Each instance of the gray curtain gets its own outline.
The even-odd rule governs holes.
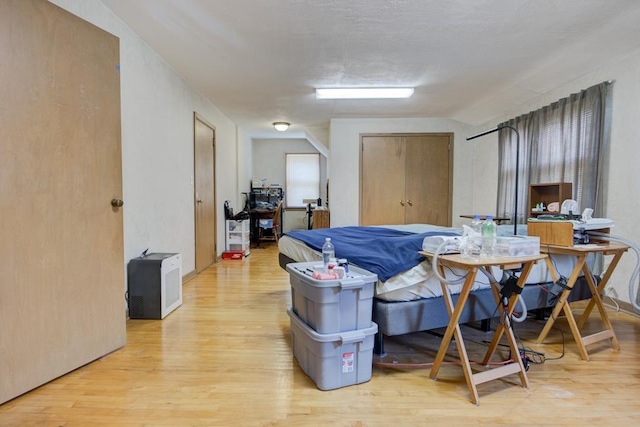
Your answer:
[[[518,223],[526,222],[531,207],[528,201],[529,185],[539,183],[572,182],[573,196],[581,210],[588,207],[594,209],[594,217],[606,217],[605,207],[608,167],[608,156],[610,128],[612,83],[606,82],[591,87],[540,109],[510,120],[502,125],[514,126],[520,134],[519,171],[516,171],[516,133],[507,129],[499,132],[499,164],[497,214],[513,218],[515,186],[515,173],[518,173]]]

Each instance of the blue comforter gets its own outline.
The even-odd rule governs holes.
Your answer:
[[[438,231],[422,233],[414,233],[379,227],[367,227],[349,226],[343,227],[297,231],[290,231],[285,234],[301,241],[314,250],[321,252],[326,237],[330,237],[334,245],[337,258],[345,258],[351,263],[356,265],[377,275],[379,280],[384,282],[397,274],[412,268],[425,259],[417,252],[422,250],[422,243],[425,237],[430,236],[441,235],[455,236],[459,233]]]

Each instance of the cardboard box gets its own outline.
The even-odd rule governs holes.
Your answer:
[[[551,245],[564,246],[568,247],[573,246],[573,236],[574,232],[573,227],[573,223],[569,221],[529,221],[527,225],[527,234],[530,236],[538,236],[540,239],[540,245]]]
[[[540,239],[540,246],[551,245],[569,247],[574,246],[574,234],[578,231],[574,229],[574,225],[573,221],[555,220],[544,221],[538,220],[533,221],[528,221],[527,227],[529,236],[538,236]],[[603,233],[610,233],[610,228],[602,228],[600,229],[592,229],[592,231],[597,231]],[[595,237],[591,237],[589,242],[597,242],[602,240]]]

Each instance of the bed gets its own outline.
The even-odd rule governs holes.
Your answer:
[[[384,337],[404,334],[446,327],[449,317],[442,296],[441,286],[428,261],[419,255],[425,237],[461,235],[462,229],[422,224],[361,227],[352,226],[288,232],[279,239],[279,263],[283,269],[290,262],[322,261],[321,247],[325,237],[331,237],[336,249],[336,258],[345,258],[351,263],[378,275],[373,303],[373,321],[378,324],[375,351],[378,355],[384,353]],[[487,277],[480,273],[461,318],[461,323],[483,322],[482,328],[488,328],[489,320],[496,316],[496,305]],[[529,310],[538,310],[553,307],[556,297],[548,292],[553,283],[544,263],[538,263],[530,274],[521,296]],[[552,261],[560,274],[567,276],[573,267],[575,260],[571,257],[555,256]],[[591,296],[586,283],[579,279],[571,295],[570,301],[585,299]],[[499,225],[498,236],[513,235],[513,225]],[[455,301],[462,285],[449,285]],[[588,261],[594,272],[599,272],[594,258]],[[461,271],[447,271],[447,278],[459,276]],[[526,234],[526,224],[518,227],[518,234]],[[493,274],[499,281],[502,276],[502,272],[496,269]]]

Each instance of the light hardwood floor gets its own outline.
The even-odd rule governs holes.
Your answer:
[[[640,318],[610,309],[610,315],[622,349],[615,353],[606,341],[588,346],[591,362],[582,362],[564,319],[555,323],[564,333],[565,355],[555,361],[562,353],[561,333],[555,328],[542,346],[533,344],[544,324],[532,319],[514,328],[527,347],[546,354],[547,362],[532,365],[528,372],[530,388],[523,390],[516,375],[479,385],[480,406],[471,404],[461,368],[452,363],[441,368],[438,381],[429,380],[429,363],[434,359],[440,340],[437,333],[420,333],[387,340],[387,357],[375,358],[371,382],[322,392],[301,370],[292,356],[289,322],[290,290],[288,274],[278,266],[276,245],[254,250],[245,261],[221,261],[184,285],[184,304],[163,320],[129,320],[126,347],[0,406],[0,426],[64,426],[87,425],[131,426],[264,426],[287,425],[407,426],[438,425],[464,426],[517,425],[528,426],[637,425],[640,421]],[[470,358],[477,360],[483,354],[490,335],[470,327],[462,328]],[[600,325],[596,314],[592,314],[586,329],[598,330]],[[449,355],[454,357],[456,350],[452,343]],[[377,363],[396,364],[391,368]]]

